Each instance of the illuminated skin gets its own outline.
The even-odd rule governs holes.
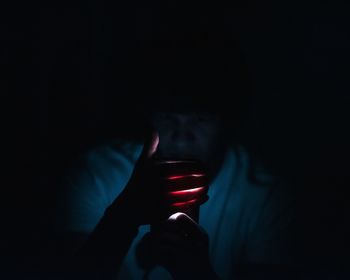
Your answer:
[[[213,178],[221,163],[224,147],[222,140],[222,126],[220,118],[216,115],[202,112],[159,112],[153,115],[152,122],[154,130],[158,132],[160,140],[155,157],[172,167],[166,172],[170,172],[162,179],[166,190],[165,196],[163,200],[168,203],[166,207],[172,211],[185,211],[190,208],[196,207],[206,202],[208,198],[207,196],[209,180]],[[198,161],[204,165],[205,171],[194,164]],[[184,164],[182,160],[189,162]]]
[[[197,160],[205,165],[208,172],[209,180],[214,177],[222,162],[225,151],[225,143],[223,137],[223,127],[220,117],[216,115],[202,112],[159,112],[154,114],[151,120],[154,130],[158,132],[160,140],[155,157],[163,159]]]
[[[166,179],[173,180],[184,178],[189,176],[196,177],[201,177],[205,175],[203,174],[193,174],[189,175],[185,175],[171,176]]]
[[[188,174],[186,175],[182,175],[170,176],[164,179],[164,184],[167,190],[166,195],[166,200],[171,203],[170,207],[176,210],[182,210],[178,208],[189,207],[196,204],[199,205],[203,203],[207,200],[207,193],[208,189],[207,178],[205,174]]]
[[[153,128],[159,135],[159,143],[153,158],[166,165],[159,165],[161,177],[165,191],[165,201],[167,208],[171,208],[169,220],[158,225],[157,229],[146,234],[138,246],[137,256],[139,264],[147,270],[150,263],[158,264],[165,267],[175,279],[217,279],[214,271],[211,266],[209,258],[209,238],[205,232],[195,221],[197,219],[191,210],[187,212],[186,210],[195,208],[207,200],[207,193],[210,182],[214,177],[221,166],[226,150],[223,134],[223,127],[219,117],[211,114],[199,113],[159,112],[153,116],[152,121]],[[197,161],[204,165],[205,171],[197,165]],[[183,214],[178,212],[187,213],[190,217]]]
[[[179,195],[179,196],[183,194],[191,194],[198,193],[203,190],[204,190],[204,187],[199,187],[195,188],[187,189],[179,191],[174,191],[169,193],[170,195],[175,196]]]

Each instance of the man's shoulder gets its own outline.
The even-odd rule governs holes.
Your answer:
[[[109,165],[133,165],[136,161],[140,154],[142,148],[141,144],[134,141],[129,141],[123,140],[115,139],[106,142],[95,147],[86,153],[82,158],[91,166],[103,166],[105,167]]]
[[[250,236],[253,238],[268,238],[267,235],[274,234],[278,229],[283,227],[290,222],[293,217],[297,200],[297,193],[293,184],[286,179],[272,172],[262,161],[257,159],[243,147],[241,147],[235,151],[238,163],[238,174],[235,183],[237,187],[236,197],[239,198],[242,209],[242,223],[245,223],[243,236]]]
[[[232,151],[235,158],[236,166],[236,174],[234,182],[240,194],[241,198],[244,202],[245,207],[252,208],[261,207],[267,203],[270,204],[274,201],[280,203],[288,203],[292,201],[296,195],[292,183],[286,179],[276,174],[265,165],[262,160],[260,160],[253,155],[245,147],[239,146]]]
[[[137,159],[141,151],[142,146],[135,142],[119,140],[112,140],[99,145],[84,154],[69,168],[64,177],[64,183],[69,182],[69,188],[72,193],[73,189],[79,193],[99,193],[104,197],[108,197],[109,202],[119,193],[129,179]]]
[[[234,167],[238,176],[241,181],[246,181],[250,187],[265,186],[270,186],[276,183],[276,177],[272,173],[266,166],[245,147],[241,145],[236,145],[238,146],[231,147],[228,152],[231,156]]]

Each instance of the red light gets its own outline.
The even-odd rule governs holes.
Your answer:
[[[177,195],[192,194],[197,193],[204,189],[204,187],[198,187],[196,188],[188,189],[177,191],[170,192],[171,195],[175,195],[176,197]]]
[[[180,207],[192,204],[196,202],[197,200],[195,199],[190,200],[185,202],[180,202],[172,204],[173,207]]]
[[[173,180],[189,177],[202,177],[205,175],[203,174],[192,174],[188,175],[181,175],[171,176],[166,179]]]

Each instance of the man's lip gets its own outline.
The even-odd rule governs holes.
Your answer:
[[[171,158],[175,159],[184,160],[199,160],[199,157],[192,154],[174,153],[167,153],[165,154],[161,154],[157,156],[161,158],[166,158],[171,159]]]

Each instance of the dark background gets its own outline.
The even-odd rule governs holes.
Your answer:
[[[4,255],[36,254],[40,249],[50,217],[50,210],[58,179],[63,169],[79,154],[111,137],[123,135],[138,139],[142,133],[133,132],[135,111],[132,105],[135,100],[129,96],[120,74],[129,47],[150,35],[151,20],[158,4],[141,1],[98,1],[88,0],[64,2],[54,5],[17,2],[1,9],[1,82],[0,87],[2,116],[3,162],[6,167],[3,181],[2,244]],[[349,257],[347,228],[349,215],[346,191],[349,186],[349,107],[350,103],[348,79],[349,71],[349,28],[348,11],[341,1],[258,1],[239,1],[222,9],[223,15],[235,34],[252,74],[255,89],[253,101],[245,113],[245,124],[242,134],[253,154],[265,161],[269,167],[296,184],[302,191],[299,234],[304,243],[301,257],[308,265],[308,270],[340,274],[346,272],[346,261]]]

